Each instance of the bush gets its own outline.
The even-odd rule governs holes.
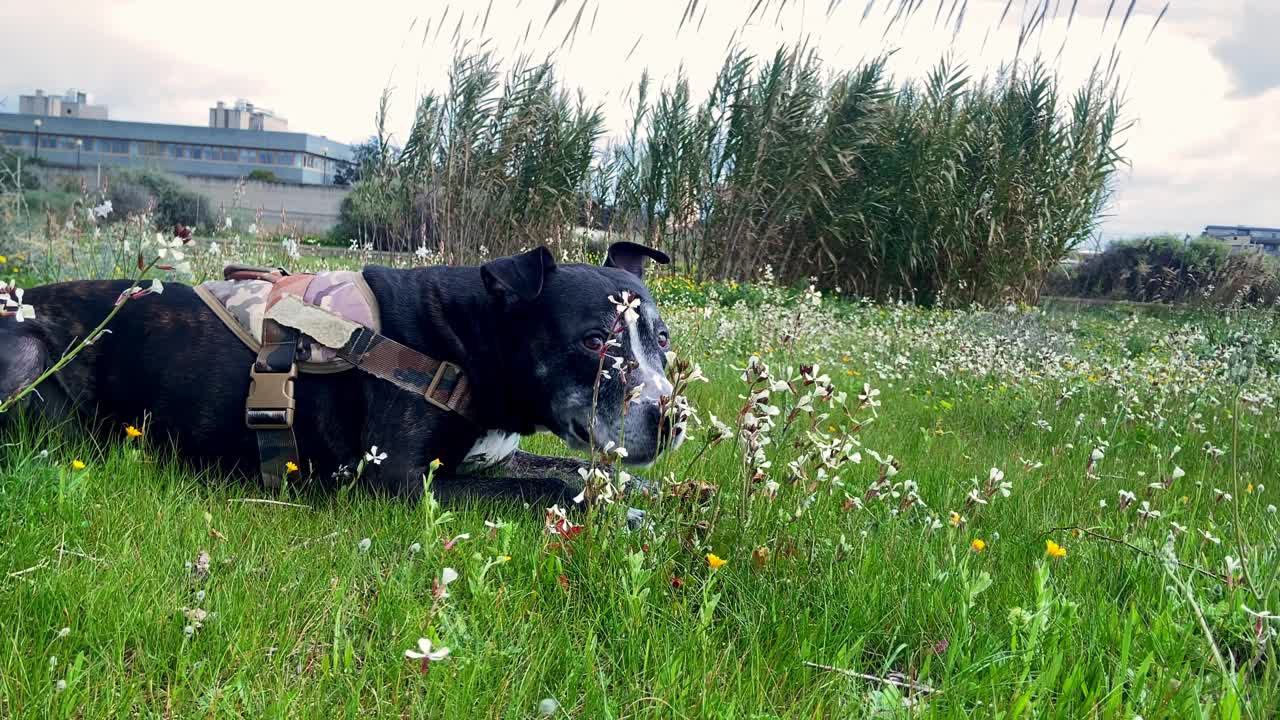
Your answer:
[[[1273,304],[1280,295],[1280,262],[1256,252],[1232,253],[1225,243],[1208,237],[1186,241],[1170,236],[1155,236],[1111,244],[1105,251],[1083,261],[1074,273],[1067,273],[1054,278],[1049,290],[1079,297],[1165,303],[1205,303],[1217,306],[1248,304]]]
[[[67,214],[82,196],[79,192],[68,192],[56,190],[33,190],[24,192],[24,200],[28,212],[35,214],[51,211],[60,215]]]
[[[247,176],[247,180],[271,183],[277,183],[281,182],[272,170],[256,169],[250,172]]]
[[[19,185],[25,190],[38,190],[41,186],[39,178],[30,171],[30,167],[35,163],[29,158],[22,157],[6,148],[0,147],[0,191],[9,191],[18,189]],[[19,167],[21,167],[21,171],[19,175]]]
[[[76,195],[83,196],[86,192],[86,182],[84,178],[76,175],[65,175],[58,178],[56,184],[58,190],[65,193],[71,193]]]
[[[217,219],[213,215],[208,198],[183,187],[175,180],[158,172],[143,170],[135,171],[131,170],[114,173],[110,183],[110,198],[115,213],[122,217],[149,211],[153,213],[154,221],[157,227],[171,227],[178,224],[190,226],[207,232],[216,226]]]

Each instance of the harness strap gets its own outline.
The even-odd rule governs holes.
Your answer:
[[[267,318],[263,326],[263,342],[250,373],[251,383],[246,405],[246,427],[255,431],[259,448],[260,470],[265,487],[272,490],[280,488],[290,471],[287,465],[291,462],[298,464],[299,455],[293,429],[296,402],[294,388],[297,372],[295,361],[299,337],[298,331]]]
[[[476,425],[480,425],[472,397],[469,379],[456,363],[437,360],[319,306],[306,303],[294,296],[284,295],[270,305],[263,317],[306,334],[309,338],[335,350],[337,356],[360,370],[422,397],[429,404],[464,417]]]
[[[391,383],[409,392],[420,395],[430,404],[449,412],[456,413],[479,426],[472,400],[469,379],[459,365],[446,361],[439,361],[362,326],[353,332],[336,354],[362,371]]]
[[[480,425],[472,397],[469,378],[457,364],[432,358],[333,312],[302,300],[311,277],[302,275],[268,278],[274,283],[264,315],[261,347],[251,371],[251,388],[246,404],[246,425],[257,434],[263,483],[269,489],[278,489],[289,474],[288,462],[301,464],[293,426],[295,407],[294,385],[298,371],[296,360],[301,333],[335,351],[337,356],[362,371],[422,397],[427,403]],[[248,275],[262,270],[237,268],[236,275]]]

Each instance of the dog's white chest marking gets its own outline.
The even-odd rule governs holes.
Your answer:
[[[520,440],[519,434],[495,430],[490,430],[475,442],[468,451],[460,466],[461,472],[468,472],[487,469],[506,461],[518,449]]]

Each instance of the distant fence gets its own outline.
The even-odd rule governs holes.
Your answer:
[[[342,200],[350,193],[350,187],[275,183],[226,178],[181,176],[171,175],[181,185],[208,198],[212,209],[231,215],[239,221],[251,219],[264,229],[274,231],[286,227],[308,233],[324,233],[337,225]],[[107,182],[110,173],[108,168],[86,167],[79,169],[46,166],[31,168],[48,187],[68,177],[82,180],[88,189],[95,190]]]

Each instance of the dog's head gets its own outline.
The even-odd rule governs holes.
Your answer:
[[[645,258],[666,264],[670,259],[659,251],[627,241],[610,245],[603,267],[580,264],[557,265],[546,247],[491,261],[480,268],[484,283],[507,322],[501,323],[512,335],[498,340],[507,355],[503,364],[520,381],[530,385],[522,394],[534,406],[528,409],[535,421],[576,449],[603,448],[612,443],[627,448],[625,463],[643,465],[652,462],[660,452],[683,441],[682,432],[671,430],[662,410],[673,389],[665,374],[666,352],[672,347],[669,332],[642,280]],[[618,309],[624,297],[630,298],[630,312]]]

